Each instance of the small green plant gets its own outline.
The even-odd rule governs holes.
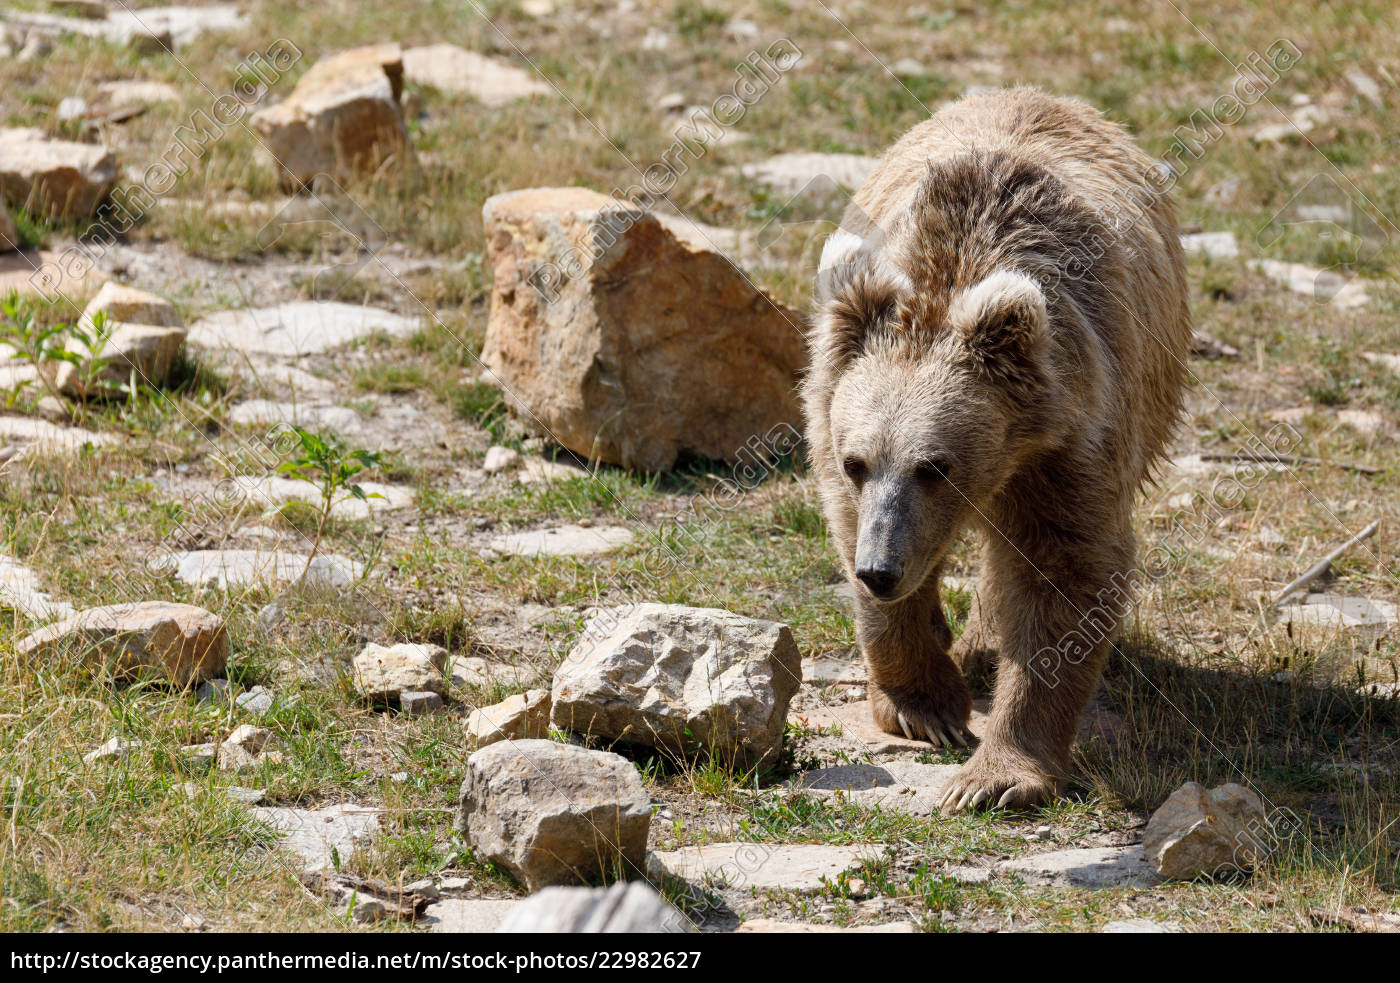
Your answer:
[[[111,379],[108,370],[112,359],[102,355],[115,329],[103,311],[91,317],[89,324],[64,322],[45,324],[39,316],[33,301],[11,289],[0,301],[0,341],[12,348],[11,358],[29,363],[48,394],[65,408],[73,422],[78,423],[85,417],[87,400],[100,394],[128,390],[126,384]],[[64,364],[72,365],[72,371],[63,387],[59,386],[59,367]],[[72,400],[65,396],[65,389],[73,394]]]
[[[367,492],[351,479],[366,469],[379,466],[381,454],[362,449],[350,450],[338,439],[321,435],[294,425],[291,429],[300,446],[301,454],[278,466],[278,473],[292,475],[315,484],[321,489],[321,500],[313,544],[302,574],[304,579],[317,553],[338,495],[343,492],[360,501],[384,496]]]

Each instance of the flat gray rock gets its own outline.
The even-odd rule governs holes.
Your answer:
[[[270,307],[222,311],[201,319],[191,326],[187,341],[194,346],[207,349],[230,349],[244,353],[258,353],[290,357],[325,352],[379,332],[398,337],[409,335],[419,327],[419,321],[384,310],[328,301],[297,301]]]
[[[475,899],[444,899],[429,906],[425,912],[429,931],[437,933],[487,933],[496,931],[512,908],[521,903],[515,900]]]
[[[831,657],[825,657],[811,660],[803,660],[803,679],[806,684],[819,688],[828,686],[847,685],[864,685],[867,681],[867,668],[860,658],[842,659]]]
[[[1145,887],[1161,881],[1145,858],[1142,845],[1084,848],[1064,850],[1011,859],[998,864],[996,872],[1017,876],[1027,884],[1096,889],[1124,886]]]
[[[786,786],[796,792],[808,792],[823,798],[838,798],[869,808],[880,808],[915,815],[932,815],[938,813],[938,802],[943,788],[960,770],[959,766],[927,764],[895,760],[887,765],[858,764],[839,766],[807,772],[790,780]]]
[[[1233,258],[1239,255],[1239,246],[1234,234],[1230,232],[1204,232],[1182,235],[1180,239],[1183,250],[1189,254],[1201,255],[1213,260],[1223,260]]]
[[[252,809],[253,815],[282,835],[281,846],[293,855],[305,870],[324,870],[333,868],[335,856],[343,867],[358,849],[370,845],[379,828],[380,809],[350,804],[342,804],[316,810],[307,810],[283,807],[259,807]]]
[[[531,530],[499,536],[492,540],[491,548],[503,554],[525,556],[583,556],[609,553],[631,542],[635,536],[628,528],[611,526],[589,527],[567,525],[549,529]]]
[[[347,407],[306,403],[283,402],[264,399],[252,399],[236,405],[229,413],[228,420],[234,424],[262,427],[269,427],[280,424],[302,426],[309,429],[326,430],[342,433],[355,428],[360,423],[360,413]]]
[[[86,446],[101,447],[116,444],[116,438],[109,434],[104,434],[76,427],[60,426],[44,420],[11,416],[0,416],[0,444],[15,444],[19,446],[19,453],[23,455],[69,455],[81,450]]]
[[[859,867],[863,858],[879,852],[879,846],[832,846],[820,844],[771,845],[751,842],[722,842],[670,851],[658,851],[648,857],[648,869],[651,876],[671,876],[686,880],[709,882],[731,889],[753,888],[808,891],[821,889],[824,882],[832,882],[841,874]]]
[[[1387,601],[1328,593],[1307,594],[1301,601],[1280,610],[1278,622],[1327,629],[1343,629],[1357,631],[1363,634],[1379,634],[1400,620],[1400,608]]]
[[[78,610],[66,602],[55,600],[39,589],[39,579],[33,571],[10,556],[0,553],[0,602],[27,617],[39,621],[66,619],[76,614]]]
[[[239,475],[220,482],[215,494],[221,495],[240,494],[241,500],[253,507],[265,510],[299,503],[319,510],[326,501],[319,486],[311,481],[284,477]],[[355,481],[367,497],[363,500],[354,497],[348,490],[336,492],[331,511],[333,517],[346,520],[366,519],[377,513],[412,507],[415,492],[409,488],[377,482]]]
[[[195,551],[177,551],[151,557],[150,566],[158,572],[171,572],[181,582],[194,586],[212,586],[221,590],[254,583],[291,583],[302,580],[304,570],[307,583],[333,587],[346,587],[358,579],[362,571],[362,564],[337,554],[317,554],[308,568],[306,556],[275,551],[247,550],[199,550]]]

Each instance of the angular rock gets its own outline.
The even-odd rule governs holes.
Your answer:
[[[271,710],[274,702],[273,694],[262,686],[254,686],[249,690],[238,695],[234,700],[235,706],[247,712],[260,715]]]
[[[42,131],[30,128],[0,129],[0,198],[52,218],[69,219],[90,217],[114,185],[117,177],[116,159],[112,152],[103,146],[51,139]]]
[[[112,334],[95,356],[107,363],[95,381],[125,383],[134,372],[139,383],[157,387],[166,383],[186,337],[186,332],[174,307],[163,297],[108,281],[85,309],[79,323],[84,330],[91,332],[94,328],[93,319],[98,313],[106,313]],[[67,394],[87,397],[95,394],[82,391],[77,367],[64,362],[54,375],[55,386]]]
[[[418,328],[417,320],[375,308],[328,301],[297,301],[266,308],[238,309],[219,312],[201,319],[190,327],[189,343],[207,349],[295,357],[307,354],[318,354],[379,332],[396,337],[407,336]]]
[[[196,691],[196,698],[201,702],[227,702],[232,689],[232,685],[229,680],[222,678],[214,678],[200,684]]]
[[[179,687],[193,686],[223,672],[229,652],[229,638],[222,618],[202,608],[185,604],[154,601],[122,604],[90,609],[37,631],[19,643],[16,650],[22,654],[54,655],[66,650],[74,651],[86,661],[98,661],[120,676],[129,676],[144,670],[162,671]]]
[[[202,767],[210,766],[218,760],[219,745],[211,742],[188,745],[180,747],[180,755],[185,762],[191,765]]]
[[[83,324],[90,325],[93,317],[100,312],[106,314],[110,320],[120,322],[134,322],[139,324],[168,327],[181,327],[183,322],[176,309],[168,300],[155,294],[109,281],[105,283],[84,309],[82,317]]]
[[[556,672],[552,689],[552,722],[559,727],[679,753],[690,752],[697,743],[725,761],[745,766],[772,760],[779,754],[788,705],[801,682],[801,659],[788,625],[747,618],[722,610],[658,604],[642,604],[598,612],[588,623],[580,640]]]
[[[505,390],[505,399],[529,426],[547,428],[552,438],[582,457],[650,471],[668,470],[683,452],[736,461],[751,440],[800,424],[794,386],[804,360],[801,317],[757,289],[719,252],[675,237],[650,213],[582,188],[544,188],[498,194],[485,203],[483,215],[494,278],[491,311],[482,359]]]
[[[1188,782],[1173,793],[1152,816],[1143,837],[1143,850],[1152,867],[1164,877],[1183,880],[1203,876],[1221,876],[1250,871],[1268,852],[1269,829],[1262,804],[1254,792],[1233,782],[1208,791],[1196,782]]]
[[[489,58],[448,43],[405,49],[402,59],[404,75],[411,83],[436,88],[444,92],[469,95],[488,106],[498,106],[517,99],[549,94],[553,91],[547,83],[530,73],[513,65]]]
[[[544,738],[548,736],[552,702],[549,691],[536,688],[523,694],[516,694],[495,705],[476,709],[469,716],[466,725],[466,742],[469,749],[477,749],[500,741]]]
[[[225,744],[242,747],[255,753],[265,750],[273,738],[272,732],[265,728],[259,728],[249,724],[242,724],[235,728],[224,741]]]
[[[649,856],[649,874],[654,877],[665,876],[722,886],[727,890],[748,888],[805,891],[820,890],[825,884],[834,883],[840,875],[860,867],[863,859],[879,852],[879,847],[812,844],[773,845],[756,842],[719,842],[669,851],[657,851]]]
[[[473,753],[467,760],[467,773],[461,787],[457,829],[472,846],[476,856],[497,863],[533,892],[545,886],[583,882],[613,871],[620,864],[624,873],[635,874],[644,870],[646,844],[651,815],[650,799],[635,766],[620,755],[542,740],[526,740],[509,743],[497,743]]]
[[[1080,848],[1030,855],[1001,862],[996,868],[998,873],[1015,875],[1028,884],[1073,887],[1095,889],[1123,886],[1142,887],[1156,883],[1158,879],[1143,855],[1143,847],[1136,845],[1121,847]]]
[[[607,934],[614,933],[686,933],[695,931],[691,922],[682,912],[667,902],[650,885],[634,882],[617,882],[606,888],[552,887],[542,890],[514,906],[497,929],[497,933]]]
[[[252,810],[254,817],[268,824],[283,837],[282,846],[294,854],[303,868],[309,870],[324,870],[346,865],[358,850],[369,845],[379,827],[380,808],[343,804],[315,810],[308,810],[280,807],[259,807]]]
[[[413,157],[400,106],[403,75],[402,52],[396,43],[388,43],[352,48],[318,62],[299,79],[291,94],[281,103],[255,112],[250,119],[279,165],[283,184],[291,191],[310,184],[319,172],[343,181],[381,170],[386,164],[401,169],[411,164]]]
[[[84,755],[83,761],[90,764],[101,761],[118,761],[128,753],[142,748],[142,742],[117,737],[111,739],[99,747]]]
[[[514,449],[500,446],[493,446],[488,449],[482,468],[489,474],[494,474],[509,470],[517,466],[520,461],[520,453]]]
[[[399,700],[402,713],[407,716],[415,716],[427,714],[442,708],[444,704],[442,696],[438,693],[422,691],[400,692]]]
[[[448,653],[441,647],[429,644],[403,643],[387,647],[370,642],[353,659],[355,688],[360,695],[376,703],[398,702],[404,692],[442,693]]]
[[[572,524],[543,530],[529,530],[497,536],[491,542],[491,548],[501,553],[522,556],[585,556],[609,553],[631,542],[635,536],[628,528],[612,526],[584,527]]]

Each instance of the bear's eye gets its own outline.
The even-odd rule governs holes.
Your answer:
[[[856,458],[847,458],[843,463],[843,469],[845,474],[853,481],[858,483],[864,480],[867,470],[864,462]]]
[[[916,468],[916,476],[920,482],[927,484],[936,484],[947,480],[951,467],[950,462],[943,458],[934,458],[920,463]]]

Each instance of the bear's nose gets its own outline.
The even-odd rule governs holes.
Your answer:
[[[889,566],[873,567],[857,569],[857,577],[870,591],[874,596],[880,599],[888,599],[894,594],[900,579],[900,571]]]

